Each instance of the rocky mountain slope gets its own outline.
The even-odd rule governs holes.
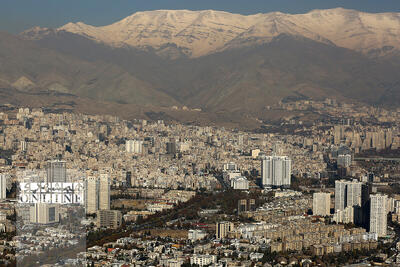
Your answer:
[[[150,84],[137,78],[118,65],[107,62],[102,62],[98,64],[76,57],[59,52],[52,49],[45,48],[33,42],[22,40],[21,38],[5,33],[0,33],[0,80],[3,84],[3,88],[13,88],[24,91],[52,91],[56,92],[80,95],[85,97],[118,102],[126,102],[127,98],[129,103],[143,104],[168,105],[175,102],[171,97],[153,88]]]
[[[65,31],[83,36],[114,47],[120,47],[129,46],[143,49],[154,48],[161,54],[172,55],[178,51],[191,57],[198,57],[232,48],[265,43],[282,34],[287,34],[305,37],[319,42],[328,43],[365,53],[381,54],[400,49],[400,13],[387,13],[373,14],[339,8],[324,10],[315,10],[305,14],[297,14],[293,15],[276,12],[272,13],[251,15],[247,16],[212,10],[200,11],[178,10],[163,10],[139,12],[110,25],[99,27],[88,25],[81,22],[75,23],[68,23],[55,31]],[[22,34],[27,38],[41,38],[48,30],[36,28]]]
[[[104,107],[113,107],[113,113],[130,113],[126,110],[134,110],[135,114],[158,114],[163,111],[173,117],[184,115],[172,112],[174,106],[203,110],[201,114],[193,111],[187,120],[200,118],[224,121],[258,118],[266,111],[266,106],[272,105],[287,97],[297,97],[315,99],[334,98],[344,101],[358,101],[376,105],[400,107],[400,50],[399,13],[370,14],[344,9],[316,10],[306,14],[294,15],[275,13],[246,16],[215,11],[160,11],[140,12],[111,25],[102,27],[94,27],[79,23],[66,25],[58,29],[34,28],[16,36],[0,32],[0,86],[4,103],[8,97],[13,104],[23,95],[36,96],[36,105],[43,103],[42,96],[48,95],[52,104],[60,94],[64,96],[65,102],[83,103],[86,110],[96,110],[104,106],[97,103],[115,103]],[[25,96],[23,104],[29,103],[30,98]],[[93,99],[93,109],[87,107]]]

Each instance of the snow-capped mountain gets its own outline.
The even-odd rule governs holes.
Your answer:
[[[245,16],[217,11],[166,10],[139,12],[108,26],[95,27],[80,22],[67,24],[57,29],[42,28],[36,27],[17,36],[0,33],[0,61],[8,64],[0,64],[0,86],[17,90],[20,95],[24,92],[55,92],[59,94],[69,94],[99,101],[162,107],[181,105],[200,109],[211,114],[259,114],[265,111],[265,106],[274,104],[285,99],[316,99],[335,98],[341,101],[356,101],[379,105],[398,107],[400,102],[400,13],[372,14],[338,8],[326,10],[315,10],[305,14],[290,15],[278,12]]]
[[[332,44],[364,53],[369,53],[373,51],[385,51],[400,50],[400,13],[383,13],[373,14],[339,8],[324,10],[315,10],[305,14],[286,14],[278,12],[263,14],[248,15],[248,16],[219,11],[208,10],[202,11],[176,10],[163,10],[139,12],[110,25],[99,27],[88,25],[81,22],[67,24],[55,30],[36,28],[27,31],[22,34],[25,38],[39,39],[50,31],[64,31],[84,36],[93,40],[115,47],[122,47],[129,46],[139,48],[146,48],[151,47],[157,49],[170,45],[175,46],[191,57],[198,57],[232,48],[264,43],[268,42],[280,34],[287,34],[306,37],[315,41]]]

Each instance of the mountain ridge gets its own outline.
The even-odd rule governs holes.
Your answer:
[[[12,103],[23,94],[49,95],[48,100],[54,102],[59,93],[73,95],[70,100],[65,97],[65,104],[81,98],[82,107],[93,101],[94,110],[99,110],[98,103],[109,103],[114,112],[131,105],[136,114],[150,112],[154,116],[162,112],[171,117],[183,117],[184,110],[191,110],[190,121],[199,116],[221,121],[234,121],[250,118],[254,121],[262,121],[268,117],[268,106],[273,106],[283,100],[299,97],[319,100],[331,97],[344,102],[360,102],[375,105],[400,106],[400,40],[399,13],[372,14],[338,8],[329,10],[315,10],[306,14],[290,15],[279,12],[246,16],[215,11],[162,11],[140,12],[107,26],[106,30],[80,23],[72,24],[56,29],[36,27],[17,36],[0,35],[0,61],[8,64],[0,64],[0,82],[4,95],[15,93]],[[31,98],[24,98],[24,103],[28,103]],[[106,39],[99,40],[103,33]],[[181,110],[176,115],[174,110]],[[349,48],[345,45],[356,45]]]
[[[174,44],[188,56],[194,58],[226,50],[232,48],[269,42],[273,38],[283,33],[302,36],[316,41],[333,44],[367,54],[370,50],[400,50],[400,13],[369,13],[342,8],[326,9],[327,10],[316,9],[304,14],[288,14],[279,12],[261,13],[250,15],[241,15],[223,11],[207,10],[196,11],[186,10],[161,10],[137,12],[112,24],[98,27],[89,25],[82,22],[68,23],[54,31],[65,31],[78,34],[113,47],[122,47],[127,46],[145,49],[149,47],[156,49],[169,44]],[[40,38],[41,31],[34,28],[21,33],[26,38]]]
[[[139,79],[116,64],[105,62],[105,61],[100,64],[88,61],[77,56],[72,56],[38,44],[34,42],[21,40],[18,36],[14,36],[7,33],[0,32],[0,62],[4,62],[7,64],[0,64],[0,80],[12,87],[16,89],[21,89],[33,91],[43,90],[48,91],[60,91],[79,95],[90,98],[106,99],[118,102],[129,98],[132,103],[143,104],[141,103],[169,105],[176,102],[167,95],[154,89],[146,82]]]

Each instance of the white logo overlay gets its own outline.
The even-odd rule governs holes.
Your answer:
[[[19,203],[31,204],[38,203],[61,204],[78,204],[83,205],[84,203],[85,190],[84,183],[76,182],[72,183],[70,182],[42,183],[19,183],[20,189],[18,200]]]

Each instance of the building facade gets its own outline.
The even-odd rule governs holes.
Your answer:
[[[110,208],[110,183],[108,174],[100,174],[99,185],[99,210],[109,210]]]
[[[67,181],[66,168],[66,161],[55,160],[47,162],[47,169],[46,167],[47,173],[47,182],[50,183],[61,182],[65,182]]]
[[[0,174],[0,200],[6,199],[7,182],[8,176],[7,174]]]
[[[362,183],[355,180],[353,181],[341,180],[337,180],[339,181],[335,181],[335,211],[340,210],[344,210],[346,207],[351,206],[361,206],[362,187]]]
[[[203,266],[207,266],[211,264],[216,263],[217,257],[218,256],[212,255],[196,255],[196,254],[191,257],[190,258],[190,264],[193,265]]]
[[[337,163],[338,167],[341,166],[339,167],[343,167],[345,168],[350,167],[350,166],[352,162],[352,156],[349,154],[340,154],[339,156],[338,154]]]
[[[231,187],[236,190],[248,190],[249,188],[249,182],[246,177],[240,176],[242,177],[238,177],[231,179]]]
[[[104,228],[102,227],[116,229],[120,227],[122,223],[122,215],[121,211],[115,210],[98,210],[97,213],[97,227]]]
[[[142,154],[143,152],[143,141],[137,140],[127,140],[125,146],[126,144],[126,152],[136,154]]]
[[[281,187],[290,186],[291,180],[291,161],[289,157],[283,156],[269,156],[263,158],[261,164],[262,183],[264,187]]]
[[[218,239],[222,239],[226,237],[230,231],[233,231],[234,227],[233,223],[231,222],[218,222],[216,225],[216,238]]]
[[[101,177],[89,176],[86,181],[85,199],[86,213],[91,214],[95,213],[99,210],[110,210],[110,185],[109,178],[108,174],[100,174]]]
[[[30,222],[36,224],[49,224],[58,223],[59,221],[59,204],[37,203],[35,203],[34,206],[30,207]]]
[[[387,205],[388,201],[387,199],[387,195],[377,194],[373,195],[370,195],[370,215],[369,232],[371,233],[375,233],[379,236],[377,237],[382,237],[387,235]]]
[[[330,215],[330,204],[331,202],[330,193],[319,192],[313,194],[313,215],[326,216]]]

